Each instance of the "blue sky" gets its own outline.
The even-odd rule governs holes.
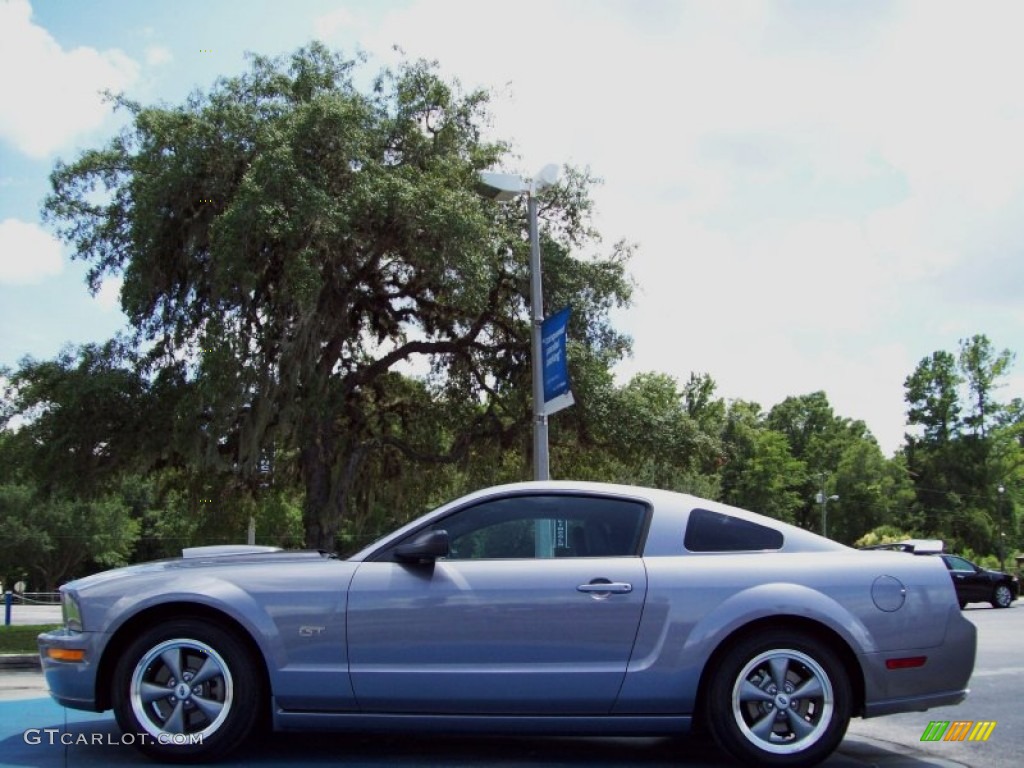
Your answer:
[[[617,317],[618,325],[635,337],[634,356],[619,367],[621,379],[643,370],[665,371],[684,381],[691,371],[711,373],[724,397],[754,399],[767,408],[786,396],[825,389],[839,414],[865,420],[888,454],[898,446],[904,431],[903,381],[922,357],[977,332],[1024,355],[1024,151],[1023,47],[1024,3],[1010,2],[718,1],[523,0],[513,6],[484,0],[408,0],[389,2],[190,0],[0,1],[0,229],[0,364],[15,365],[22,356],[51,357],[65,343],[103,340],[123,326],[114,279],[92,298],[82,282],[85,269],[39,220],[52,164],[109,139],[121,120],[95,94],[107,88],[146,102],[179,103],[190,91],[245,69],[244,51],[283,55],[315,37],[347,52],[369,53],[367,75],[396,58],[393,46],[440,62],[444,74],[494,90],[494,135],[513,141],[518,156],[512,169],[529,174],[550,161],[587,165],[606,182],[597,192],[598,226],[609,244],[622,237],[640,245],[631,269],[638,285],[634,306]],[[1020,362],[1002,397],[1024,395]]]

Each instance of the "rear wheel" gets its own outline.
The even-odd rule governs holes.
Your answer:
[[[852,690],[844,668],[838,658],[818,640],[806,635],[774,630],[745,638],[728,651],[714,672],[706,700],[706,722],[717,743],[745,765],[801,767],[814,765],[826,759],[836,748],[844,737],[851,713]]]
[[[146,631],[126,649],[115,669],[113,704],[118,723],[124,734],[134,734],[135,746],[153,758],[170,762],[192,762],[216,758],[236,748],[250,735],[258,720],[264,698],[257,662],[244,644],[233,634],[208,622],[191,619],[170,621]]]
[[[1013,594],[1009,587],[1004,584],[998,584],[994,590],[991,602],[992,606],[996,608],[1008,608],[1013,601]]]

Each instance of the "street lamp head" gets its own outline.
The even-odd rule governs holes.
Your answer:
[[[480,194],[487,198],[502,202],[507,202],[524,193],[530,191],[530,188],[519,175],[494,172],[481,171],[478,175],[479,181],[477,187]]]
[[[543,167],[531,181],[525,181],[520,175],[486,171],[479,172],[477,189],[482,196],[501,202],[507,202],[524,193],[535,194],[556,184],[559,180],[560,170],[557,164],[548,164]]]
[[[1003,485],[999,485],[997,489],[997,490],[999,494],[1003,494],[1005,492],[1005,488]]]
[[[830,497],[829,495],[829,500],[835,501],[840,499],[839,495],[832,495]]]
[[[556,185],[559,179],[560,171],[558,164],[547,164],[536,175],[532,181],[530,190],[531,194],[535,194],[547,188]]]

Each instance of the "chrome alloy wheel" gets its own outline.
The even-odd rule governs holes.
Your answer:
[[[835,701],[832,683],[821,665],[805,653],[790,649],[771,649],[751,659],[736,678],[732,691],[732,712],[740,732],[756,747],[767,752],[784,755],[805,750],[819,740],[830,725]]]
[[[234,693],[234,685],[230,670],[220,655],[206,643],[192,639],[170,639],[156,645],[139,660],[132,675],[129,692],[131,707],[138,722],[153,738],[167,740],[174,734],[201,734],[201,738],[216,732],[231,711]]]
[[[1010,606],[1013,601],[1013,597],[1012,592],[1009,587],[1004,584],[1000,584],[996,588],[994,592],[993,604],[997,607],[1002,608],[1006,608]]]

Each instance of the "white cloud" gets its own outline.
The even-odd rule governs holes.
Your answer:
[[[33,157],[44,157],[65,145],[77,135],[98,128],[111,111],[98,92],[106,89],[116,91],[123,90],[136,81],[139,75],[139,66],[121,51],[114,49],[101,52],[88,46],[66,51],[44,28],[32,23],[29,0],[8,0],[0,4],[0,71],[6,73],[0,80],[0,137],[12,142],[19,150]]]
[[[173,56],[170,50],[164,46],[154,45],[146,48],[145,52],[146,64],[150,66],[159,66],[168,63],[173,60]]]
[[[1024,93],[1017,82],[1024,60],[1018,32],[1024,24],[1024,4],[1012,0],[975,4],[930,0],[890,4],[781,4],[772,2],[639,4],[523,1],[497,25],[494,5],[466,0],[429,1],[392,11],[361,43],[381,60],[393,61],[392,44],[414,57],[439,58],[443,73],[496,90],[493,134],[514,141],[523,173],[555,160],[587,165],[607,183],[596,191],[600,229],[609,241],[623,236],[641,246],[632,268],[639,285],[634,307],[618,318],[635,339],[635,355],[619,373],[661,369],[684,380],[691,370],[711,372],[726,396],[757,400],[767,407],[785,396],[824,388],[840,414],[865,420],[889,452],[898,445],[903,432],[903,381],[918,360],[939,348],[954,349],[960,335],[984,331],[999,345],[1024,337],[1024,320],[1013,304],[1024,291],[1024,269],[1017,255],[1024,233]]]
[[[516,169],[529,174],[550,161],[588,165],[606,184],[595,190],[599,229],[609,242],[624,237],[641,245],[632,269],[639,284],[634,306],[616,319],[635,339],[635,355],[619,373],[660,369],[684,381],[690,371],[707,371],[719,382],[721,395],[749,399],[768,407],[786,396],[824,389],[841,415],[865,419],[888,451],[896,447],[903,432],[903,381],[920,358],[976,332],[986,332],[998,347],[1024,338],[1024,262],[1018,255],[1024,236],[1024,93],[1016,81],[1024,66],[1024,5],[1017,0],[990,0],[982,5],[945,0],[870,3],[686,2],[654,0],[631,4],[605,0],[520,0],[513,14],[478,0],[416,0],[381,11],[352,3],[311,20],[314,36],[346,48],[356,44],[386,64],[394,61],[396,43],[411,57],[439,58],[442,74],[495,90],[492,136],[515,141]],[[28,0],[0,0],[0,67],[19,76],[0,78],[0,139],[41,157],[101,123],[108,111],[95,92],[138,84],[139,66],[117,50],[65,49],[33,21]],[[59,245],[35,226],[10,219],[0,227],[0,281],[38,279],[61,268]],[[132,33],[150,67],[171,61],[152,28]],[[109,279],[96,298],[100,306],[115,307],[119,284]],[[1024,396],[1024,377],[1017,373],[1000,396]],[[8,247],[17,238],[36,245]]]
[[[348,8],[338,8],[315,18],[313,22],[314,36],[317,40],[330,41],[339,36],[342,31],[350,31],[362,26],[357,18]]]
[[[36,283],[58,274],[63,270],[64,262],[59,242],[35,224],[10,218],[0,222],[0,284],[12,284],[16,285]]]

